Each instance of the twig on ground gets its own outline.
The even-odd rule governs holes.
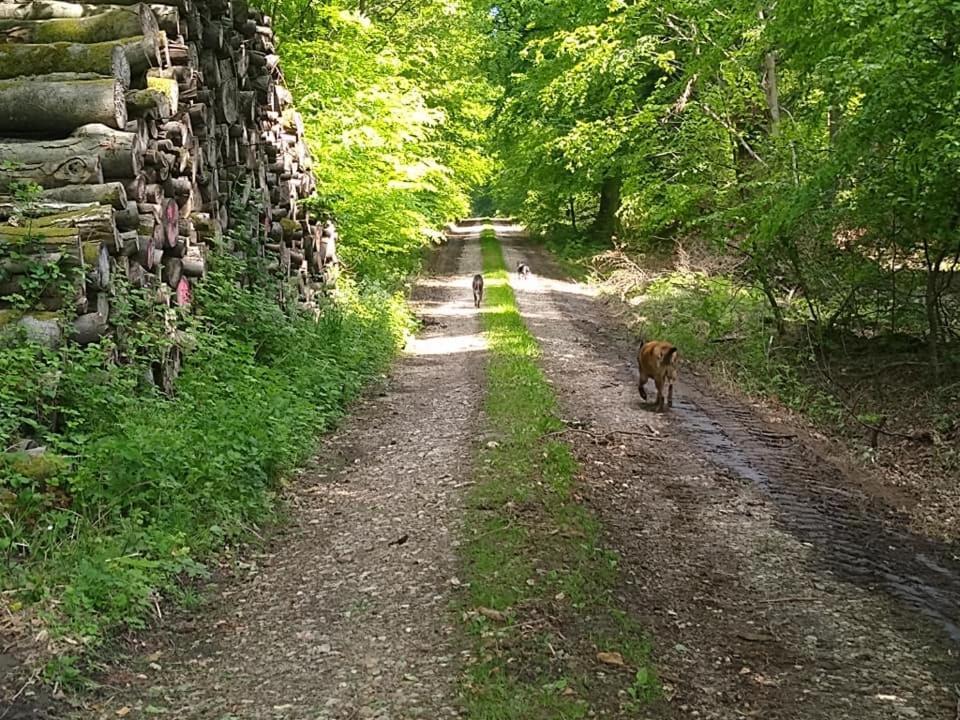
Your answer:
[[[759,600],[760,603],[765,604],[771,604],[791,602],[814,602],[819,599],[815,597],[791,596],[786,596],[786,597],[763,599]]]
[[[24,693],[28,686],[32,684],[40,675],[40,671],[37,670],[28,678],[17,692],[9,699],[10,705],[0,716],[0,720],[6,717],[13,708],[13,702],[15,701]]]

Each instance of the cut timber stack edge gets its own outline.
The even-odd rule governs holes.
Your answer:
[[[169,332],[176,337],[176,308],[189,309],[194,285],[204,277],[208,252],[215,246],[232,251],[223,238],[232,221],[227,208],[256,201],[261,209],[257,236],[262,257],[279,272],[278,300],[313,307],[336,260],[331,241],[302,205],[316,187],[300,117],[282,80],[270,18],[241,0],[163,0],[150,4],[131,4],[122,0],[0,2],[0,326],[16,321],[35,339],[55,344],[67,339],[89,344],[111,332],[110,309],[121,275],[169,311]],[[24,314],[2,299],[21,288],[28,264],[10,249],[23,248],[29,238],[33,261],[82,267],[76,292],[42,296],[37,308]],[[168,391],[180,365],[177,345],[153,372],[154,380]],[[13,195],[19,183],[42,185],[40,199],[25,210]],[[76,311],[71,327],[63,327],[71,309]]]

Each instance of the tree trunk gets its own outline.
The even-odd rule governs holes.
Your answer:
[[[942,330],[941,318],[938,301],[939,297],[939,280],[940,264],[943,260],[943,256],[938,259],[936,263],[931,262],[928,254],[927,261],[925,293],[924,297],[926,318],[928,326],[928,335],[927,340],[929,357],[935,382],[940,378],[940,338]]]
[[[598,213],[594,226],[594,236],[604,241],[608,241],[616,231],[618,221],[617,214],[620,208],[620,196],[622,181],[620,177],[608,176],[601,185]]]
[[[776,53],[772,51],[766,53],[764,59],[764,68],[763,85],[768,109],[770,116],[770,136],[778,136],[781,117],[779,101],[779,92],[777,76]]]
[[[26,79],[0,80],[0,133],[7,132],[26,134],[66,134],[83,125],[100,123],[119,130],[125,127],[127,116],[123,83],[113,78],[94,80],[69,80],[58,74],[53,76],[39,76]],[[44,77],[54,77],[58,79],[46,81]]]
[[[120,7],[88,17],[39,20],[18,20],[12,19],[0,20],[0,40],[22,43],[52,43],[61,42],[98,43],[141,35],[158,35],[160,26],[149,7],[141,4],[128,7]]]

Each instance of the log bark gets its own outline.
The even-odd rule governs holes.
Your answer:
[[[70,72],[81,73],[92,73],[116,78],[122,82],[125,89],[131,85],[131,65],[122,45],[115,43],[101,43],[89,45],[64,43],[56,43],[48,45],[0,44],[0,79]]]
[[[180,259],[173,257],[164,257],[161,276],[162,280],[172,289],[176,289],[180,282],[183,276],[183,264]]]
[[[104,176],[108,180],[124,178],[137,175],[142,168],[141,159],[144,148],[141,136],[135,133],[115,130],[102,124],[92,124],[79,127],[72,133],[72,137],[85,139],[96,144],[98,154],[100,158]]]
[[[162,92],[152,88],[138,89],[125,92],[125,107],[130,114],[136,117],[148,117],[162,119],[168,119],[172,113],[169,98]]]
[[[12,216],[19,216],[27,218],[36,218],[68,212],[79,211],[97,207],[98,203],[74,203],[54,201],[42,201],[25,206],[12,200],[8,201],[0,198],[0,219],[6,219]]]
[[[139,211],[136,203],[132,202],[128,202],[124,208],[116,212],[114,218],[115,223],[118,229],[123,232],[134,230],[139,226]]]
[[[71,339],[79,345],[86,345],[100,340],[106,335],[109,329],[108,320],[108,313],[92,312],[77,317],[73,324],[71,335]]]
[[[9,191],[14,183],[35,182],[45,188],[54,188],[86,183],[103,183],[103,176],[99,156],[73,156],[61,162],[51,161],[18,162],[10,166],[0,165],[0,191]],[[0,156],[4,152],[0,148]]]
[[[130,201],[137,202],[143,202],[145,198],[146,186],[146,180],[141,172],[141,174],[133,178],[123,181],[125,191]]]
[[[46,233],[53,229],[74,228],[79,232],[81,242],[94,242],[106,244],[110,249],[118,246],[119,238],[116,226],[114,222],[114,209],[107,205],[93,205],[88,208],[40,217],[33,220],[30,225],[36,233]]]
[[[109,250],[106,245],[100,244],[96,253],[95,262],[91,263],[89,272],[87,274],[88,283],[95,289],[99,291],[104,291],[109,288],[111,269],[111,262]]]
[[[159,27],[156,19],[148,6],[140,4],[127,7],[118,7],[105,12],[88,17],[39,20],[20,20],[10,19],[0,20],[0,39],[8,42],[31,43],[77,42],[82,43],[99,43],[139,35],[158,35]]]
[[[17,227],[0,225],[0,246],[7,244],[24,248],[37,247],[42,252],[50,252],[60,248],[75,255],[79,258],[83,258],[80,252],[80,234],[78,229],[69,227],[51,227],[43,228],[42,232],[30,226],[24,227]]]
[[[125,127],[127,117],[123,83],[113,78],[71,81],[64,79],[45,81],[43,75],[28,79],[0,80],[0,134],[4,131],[25,134],[66,134],[83,125],[94,123],[101,123],[112,128],[121,129]]]
[[[126,190],[122,182],[111,182],[98,184],[70,185],[42,190],[41,197],[48,200],[72,203],[87,203],[94,202],[111,206],[115,209],[122,210],[128,203]]]
[[[62,332],[59,315],[54,312],[33,312],[22,315],[16,322],[24,331],[28,340],[50,347],[57,347],[62,341]]]
[[[9,20],[39,20],[88,17],[122,9],[131,11],[127,8],[122,8],[122,3],[115,4],[106,4],[64,2],[60,0],[35,0],[28,2],[8,2],[0,3],[0,19]],[[150,8],[158,20],[161,29],[175,36],[179,34],[179,12],[176,6],[151,3]]]
[[[80,127],[75,136],[61,140],[35,141],[0,140],[0,157],[15,167],[5,172],[14,175],[21,174],[48,188],[92,182],[103,183],[104,177],[120,177],[132,175],[139,170],[140,144],[136,135],[113,130],[102,125]],[[120,204],[119,189],[111,185],[84,191],[64,191],[52,194],[63,199],[93,198],[94,203],[106,198],[113,204]],[[0,187],[3,183],[4,170],[0,170]]]

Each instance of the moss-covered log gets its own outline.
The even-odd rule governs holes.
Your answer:
[[[81,242],[96,242],[106,244],[110,249],[118,246],[118,234],[114,219],[114,209],[107,205],[93,205],[87,208],[35,218],[30,225],[37,233],[42,233],[52,228],[76,228],[79,232]]]
[[[126,89],[131,83],[131,68],[125,52],[120,45],[105,43],[90,45],[58,43],[51,45],[28,45],[6,44],[0,45],[0,80],[31,75],[68,72],[89,73],[113,77],[121,81]]]
[[[66,249],[72,252],[80,253],[80,231],[74,227],[52,227],[36,228],[31,224],[27,226],[12,226],[0,225],[0,248],[6,245],[18,248],[28,248],[34,246],[48,252],[58,248]]]
[[[26,44],[10,43],[0,44],[0,79],[64,72],[87,72],[113,76],[125,80],[125,87],[129,87],[131,74],[140,75],[150,67],[159,65],[160,52],[159,35],[149,37],[139,36],[113,41],[89,44],[64,42],[45,44]],[[117,56],[118,48],[125,58],[125,65]]]
[[[27,205],[11,200],[0,199],[0,219],[6,219],[12,216],[19,216],[25,218],[38,218],[67,212],[80,211],[96,207],[98,203],[74,203],[58,201],[41,201]]]
[[[159,26],[157,20],[147,5],[140,4],[127,7],[117,7],[103,13],[81,18],[60,18],[41,20],[0,19],[0,40],[23,43],[47,43],[64,42],[97,43],[140,35],[155,35],[159,33]]]
[[[152,88],[133,90],[128,91],[125,96],[126,107],[131,116],[145,118],[168,119],[172,114],[169,98],[162,92]]]
[[[161,93],[166,97],[170,107],[170,115],[177,114],[179,106],[179,85],[177,80],[172,71],[168,70],[152,69],[148,72],[146,80],[147,88]]]
[[[124,128],[127,118],[123,83],[113,78],[70,80],[59,75],[0,80],[0,132],[24,134],[67,134],[82,125],[100,123],[116,129]]]
[[[62,332],[59,315],[55,312],[31,312],[20,316],[13,321],[18,326],[22,328],[29,340],[45,345],[54,347],[60,344],[62,340]]]

